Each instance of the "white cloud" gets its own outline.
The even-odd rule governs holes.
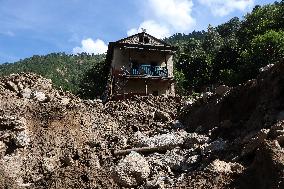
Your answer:
[[[94,41],[93,39],[89,38],[88,38],[81,41],[81,47],[77,47],[73,48],[73,53],[76,54],[80,53],[85,52],[89,54],[93,54],[91,53],[98,54],[102,54],[106,52],[108,48],[104,41],[100,40],[102,39],[97,39]]]
[[[252,8],[254,5],[254,0],[199,0],[200,3],[209,7],[214,16],[225,16],[236,10],[244,11],[248,9],[248,8]]]
[[[188,32],[192,29],[196,22],[194,18],[191,16],[193,4],[192,0],[147,0],[144,6],[140,6],[143,10],[147,10],[144,15],[145,19],[140,25],[139,27],[130,29],[127,33],[129,35],[141,31],[141,28],[146,28],[147,32],[159,38],[167,37],[176,32]]]
[[[148,33],[158,38],[164,38],[170,35],[170,31],[169,30],[166,26],[160,25],[153,20],[147,20],[140,24],[141,25],[137,28],[133,28],[131,29],[127,32],[128,36],[135,34],[142,31],[142,28],[146,29]]]

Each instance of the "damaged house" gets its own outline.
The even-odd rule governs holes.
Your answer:
[[[175,95],[173,68],[173,55],[176,50],[176,48],[150,35],[144,31],[142,32],[131,36],[118,41],[109,43],[106,62],[111,65],[111,78],[108,91],[110,97],[123,98],[135,95],[147,95],[151,94],[156,96],[161,95],[167,95],[171,96]]]

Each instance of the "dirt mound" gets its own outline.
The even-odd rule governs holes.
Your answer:
[[[197,101],[187,102],[180,98],[172,97],[134,97],[130,99],[103,103],[99,100],[82,100],[71,94],[53,89],[52,82],[34,74],[18,74],[0,78],[0,188],[121,188],[125,187],[148,188],[250,188],[250,179],[260,183],[259,188],[279,188],[283,180],[283,157],[284,131],[283,119],[284,102],[282,97],[284,93],[284,65],[276,65],[269,70],[262,73],[258,78],[236,88],[215,94],[206,94]]]
[[[255,183],[260,183],[258,188],[282,188],[283,176],[282,160],[284,156],[280,152],[283,146],[284,132],[283,122],[284,118],[284,64],[278,64],[261,73],[257,79],[251,80],[244,84],[232,89],[221,97],[216,94],[209,97],[206,101],[200,99],[184,108],[179,118],[186,128],[188,132],[196,132],[200,134],[209,134],[211,139],[216,140],[221,138],[228,144],[222,154],[216,154],[218,158],[227,162],[238,162],[247,168],[245,172],[229,186],[235,188],[249,188],[256,187]],[[275,150],[275,145],[279,148],[277,154]],[[267,145],[273,143],[274,145]]]

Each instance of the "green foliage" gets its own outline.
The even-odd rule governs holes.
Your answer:
[[[225,84],[233,86],[243,82],[256,76],[260,67],[273,63],[283,62],[284,56],[284,0],[277,2],[263,6],[256,6],[251,13],[247,14],[241,22],[237,17],[233,18],[227,22],[216,27],[209,25],[207,31],[194,31],[188,34],[184,34],[178,33],[163,40],[179,48],[174,58],[175,65],[175,76],[177,92],[182,95],[187,95],[193,92],[199,92],[206,86],[214,84]],[[0,76],[22,72],[34,72],[52,80],[56,87],[64,89],[79,95],[83,98],[94,98],[102,95],[108,80],[109,66],[104,63],[104,55],[89,55],[85,53],[78,55],[68,55],[64,53],[53,53],[45,56],[34,56],[17,62],[13,64],[4,64],[0,65]]]
[[[194,91],[200,92],[204,87],[213,84],[224,84],[234,86],[256,76],[259,72],[258,69],[268,64],[283,62],[284,56],[284,18],[284,0],[277,2],[263,6],[256,6],[251,13],[247,14],[242,21],[235,17],[227,22],[216,27],[209,25],[206,32],[202,31],[196,35],[196,31],[187,35],[183,34],[174,35],[167,40],[180,48],[175,58],[176,77],[180,78],[182,74],[183,85],[178,84],[179,91],[185,94]],[[179,87],[185,87],[182,89]]]
[[[186,78],[184,73],[181,71],[179,71],[175,69],[174,72],[176,85],[176,89],[175,89],[177,93],[181,95],[185,95],[186,93],[186,86],[188,85],[187,82],[188,82]]]
[[[105,61],[101,61],[94,65],[91,69],[87,70],[84,74],[84,76],[79,86],[79,96],[89,99],[91,99],[95,97],[101,97],[105,91],[106,89],[109,73],[110,69],[110,65],[106,64]]]
[[[40,56],[36,55],[32,57],[21,60],[15,63],[8,64],[4,64],[0,65],[0,76],[8,75],[13,73],[28,72],[32,72],[41,75],[46,78],[51,79],[53,83],[56,88],[60,88],[66,91],[69,91],[75,94],[80,94],[84,98],[83,94],[78,92],[82,89],[80,88],[83,82],[85,82],[86,73],[92,69],[93,69],[100,74],[103,72],[97,65],[101,65],[101,63],[104,59],[106,55],[89,55],[84,53],[77,55],[70,55],[63,53],[52,53],[44,56]],[[103,85],[102,81],[100,85]]]
[[[266,32],[266,33],[262,35],[258,35],[254,37],[251,43],[251,54],[250,54],[252,61],[256,61],[254,62],[261,65],[259,66],[264,66],[264,65],[272,63],[276,63],[280,61],[283,61],[284,55],[284,31],[277,31],[279,32],[272,30]]]

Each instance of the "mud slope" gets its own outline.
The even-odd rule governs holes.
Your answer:
[[[283,181],[284,155],[283,151],[284,141],[284,65],[277,65],[264,72],[255,80],[250,81],[229,91],[222,96],[208,94],[194,102],[188,102],[179,98],[167,97],[135,97],[131,99],[120,101],[111,101],[104,104],[99,100],[82,100],[71,94],[53,89],[51,81],[36,75],[27,73],[11,75],[7,77],[0,78],[0,188],[115,188],[254,188],[284,188]]]

